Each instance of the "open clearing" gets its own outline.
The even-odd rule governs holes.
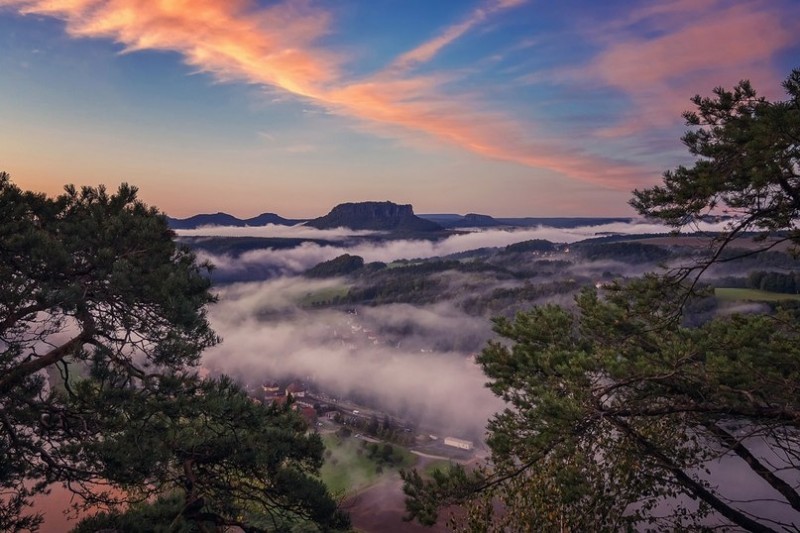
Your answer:
[[[715,288],[715,295],[719,300],[726,301],[738,301],[742,300],[757,301],[769,301],[800,300],[800,294],[791,294],[770,292],[752,289],[738,288]]]
[[[444,472],[448,471],[449,469],[455,462],[453,461],[442,459],[431,460],[431,461],[425,465],[424,469],[422,469],[422,474],[426,477],[431,477],[436,469],[437,470]]]
[[[321,478],[333,493],[337,495],[352,494],[374,483],[382,476],[399,468],[409,468],[415,464],[417,457],[401,447],[393,445],[394,466],[381,466],[377,460],[369,458],[367,450],[360,439],[354,438],[341,438],[334,434],[330,434],[323,437],[323,441],[326,447],[326,455],[325,462],[320,472]]]
[[[331,303],[335,298],[342,298],[348,294],[349,288],[346,284],[341,286],[324,288],[316,291],[307,293],[298,300],[298,304],[303,307],[322,305]]]

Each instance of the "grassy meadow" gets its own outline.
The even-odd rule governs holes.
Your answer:
[[[722,301],[754,301],[769,302],[791,300],[800,300],[800,294],[792,294],[771,292],[753,289],[741,288],[715,288],[715,297]]]

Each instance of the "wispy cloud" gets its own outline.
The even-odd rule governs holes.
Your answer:
[[[743,78],[751,79],[757,87],[772,90],[777,88],[782,74],[775,69],[770,60],[774,55],[797,41],[797,34],[793,26],[787,24],[786,13],[779,2],[728,2],[717,0],[690,1],[674,0],[634,10],[625,19],[597,29],[595,36],[602,48],[599,54],[584,68],[571,70],[576,80],[598,82],[620,90],[631,99],[633,106],[621,122],[600,132],[608,136],[628,136],[649,128],[674,125],[689,106],[689,97],[698,92],[707,93],[714,87],[721,85],[730,87]],[[800,9],[794,15],[800,16]]]
[[[487,108],[473,98],[460,97],[444,87],[445,77],[418,76],[382,71],[372,76],[356,80],[347,78],[340,67],[348,59],[316,43],[331,30],[332,18],[329,13],[305,0],[286,1],[263,10],[244,0],[161,0],[147,2],[136,0],[0,0],[0,5],[14,7],[23,13],[53,16],[65,21],[68,33],[75,37],[108,38],[120,43],[126,52],[148,49],[176,51],[182,55],[186,63],[223,81],[241,81],[280,89],[334,112],[392,129],[394,133],[422,132],[432,137],[483,156],[561,173],[573,178],[625,189],[643,172],[623,162],[582,154],[577,150],[559,149],[530,124],[524,124],[505,114],[478,110]],[[495,0],[476,10],[463,22],[448,29],[440,36],[408,52],[404,61],[429,60],[439,50],[478,24],[491,13],[521,4],[521,0]]]
[[[313,9],[308,1],[290,1],[255,10],[252,3],[242,0],[20,0],[0,0],[0,4],[18,7],[21,13],[47,15],[65,20],[69,34],[75,37],[109,38],[123,45],[125,53],[140,50],[168,50],[180,53],[188,64],[225,81],[242,81],[279,87],[297,95],[313,97],[322,85],[337,80],[340,58],[322,48],[313,47],[313,43],[326,33],[330,25],[330,15],[323,10]]]
[[[442,33],[398,57],[389,68],[408,68],[418,64],[428,62],[444,48],[484,21],[491,15],[499,11],[519,6],[527,0],[493,0],[472,11],[468,17],[462,21],[446,28]]]
[[[336,31],[333,14],[309,0],[288,0],[263,8],[247,0],[0,0],[0,4],[27,13],[51,16],[65,21],[68,33],[75,37],[109,38],[121,44],[125,53],[143,49],[179,52],[187,64],[222,81],[236,81],[260,85],[305,100],[325,111],[349,117],[398,137],[424,135],[490,159],[513,162],[608,188],[626,190],[657,173],[628,159],[604,156],[573,139],[559,139],[553,129],[509,114],[508,110],[493,110],[480,94],[467,94],[457,89],[452,71],[420,76],[412,67],[433,60],[442,49],[485,23],[495,14],[523,4],[524,0],[488,0],[438,35],[402,54],[392,63],[370,75],[354,77],[347,68],[354,55],[322,44],[323,38]],[[601,51],[588,66],[560,72],[562,80],[599,83],[626,93],[634,105],[624,121],[600,132],[607,136],[625,135],[653,125],[673,125],[691,92],[729,80],[737,81],[744,69],[756,79],[775,78],[767,60],[795,38],[781,19],[778,9],[769,10],[769,2],[730,3],[719,1],[692,2],[677,0],[633,11],[626,20],[605,32],[602,26],[593,34]]]

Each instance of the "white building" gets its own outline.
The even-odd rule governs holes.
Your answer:
[[[453,437],[445,437],[444,441],[444,445],[470,451],[474,448],[473,442]]]

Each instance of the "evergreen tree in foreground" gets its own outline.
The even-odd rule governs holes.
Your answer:
[[[800,517],[800,319],[796,305],[768,315],[738,315],[719,317],[695,329],[681,326],[681,309],[696,293],[697,280],[708,266],[721,259],[729,243],[746,231],[760,231],[763,251],[785,241],[800,245],[800,70],[795,70],[784,84],[790,99],[774,103],[758,97],[748,82],[742,82],[732,91],[716,89],[712,98],[693,98],[697,111],[684,115],[692,129],[682,138],[698,162],[664,174],[664,185],[635,193],[632,203],[641,214],[660,219],[678,228],[714,213],[734,216],[704,261],[660,276],[653,275],[598,293],[587,289],[578,298],[575,313],[554,305],[540,306],[511,320],[496,320],[495,330],[505,341],[490,343],[478,360],[489,379],[489,387],[509,405],[488,423],[491,466],[471,471],[458,467],[424,480],[417,472],[404,472],[409,517],[429,524],[437,521],[438,509],[447,504],[465,504],[468,513],[453,525],[468,531],[613,531],[629,529],[699,529],[717,526],[752,531],[796,530]],[[725,472],[736,471],[738,483],[719,483]]]
[[[36,530],[42,519],[27,508],[32,497],[43,493],[50,483],[62,483],[79,496],[85,507],[108,508],[110,512],[95,519],[95,526],[134,530],[121,525],[133,512],[154,522],[139,523],[140,530],[175,529],[214,531],[235,524],[250,532],[310,524],[320,529],[347,527],[347,520],[316,476],[324,450],[318,437],[306,434],[306,426],[293,411],[254,404],[228,379],[201,381],[194,375],[202,350],[219,342],[206,319],[205,307],[214,301],[205,270],[187,249],[177,246],[162,214],[138,201],[136,189],[123,184],[115,195],[102,188],[69,188],[57,199],[22,191],[0,172],[0,450],[0,531]],[[84,531],[92,530],[91,522],[82,525]],[[130,511],[119,514],[121,503]],[[147,507],[158,497],[154,510]]]

